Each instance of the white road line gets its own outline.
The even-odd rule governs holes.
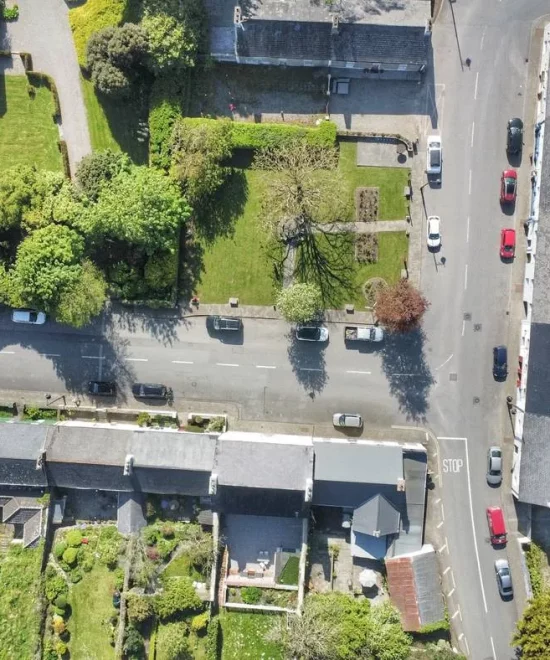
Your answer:
[[[126,361],[139,362],[148,362],[148,359],[144,358],[126,358]]]
[[[439,436],[438,435],[437,440],[456,440],[465,441],[468,439],[464,437],[453,437]]]
[[[443,526],[444,522],[445,521],[440,521],[442,522],[438,523],[436,527],[437,527],[437,529],[441,528]]]
[[[441,498],[439,498],[435,500],[435,504],[438,504],[441,500]]]
[[[345,373],[354,374],[372,375],[370,371],[363,371],[349,370]]]
[[[454,573],[451,573],[451,577],[453,584],[453,588],[456,588],[456,585],[454,577]]]
[[[469,500],[471,520],[475,551],[478,570],[485,612],[488,613],[487,603],[483,584],[481,568],[475,526],[474,522],[473,505],[471,487],[471,482],[469,464],[469,456],[467,440],[465,439],[466,460],[467,476]]]
[[[217,363],[216,362],[217,366],[232,367],[237,367],[241,366],[239,364],[231,363]]]
[[[179,364],[193,364],[195,363],[191,361],[187,361],[173,360],[172,363]]]
[[[261,369],[274,369],[278,368],[276,366],[268,365],[256,365],[256,368]]]
[[[99,361],[98,376],[98,380],[102,382],[103,362],[103,344],[100,344],[99,349],[99,355],[100,359]]]
[[[0,354],[11,355],[15,353],[14,351],[0,351]]]
[[[442,519],[444,522],[445,518],[444,511],[444,507],[442,503],[441,505],[441,513]]]
[[[91,359],[98,360],[102,360],[105,358],[102,356],[94,356],[84,355],[83,354],[82,359]]]
[[[443,575],[446,575],[448,571],[452,570],[451,569],[451,567],[449,566],[443,571]]]
[[[464,336],[465,332],[465,323],[467,322],[463,321],[462,328],[462,336]]]
[[[470,217],[467,218],[466,235],[466,241],[468,244],[469,240],[470,220]]]
[[[457,609],[455,613],[451,616],[451,620],[452,619],[456,618],[457,615],[459,615],[459,610]]]
[[[39,355],[46,357],[61,357],[61,355],[59,354],[46,353],[42,353]]]
[[[447,593],[447,597],[450,598],[455,591],[455,588],[454,588],[449,592]]]
[[[472,172],[473,171],[469,170],[469,195],[471,195],[472,187]]]
[[[464,633],[460,633],[458,637],[459,640],[462,640],[463,636],[464,638]]]
[[[483,50],[484,41],[486,30],[486,25],[483,30],[483,31],[480,44],[480,50]]]
[[[474,100],[477,100],[477,98],[478,84],[479,72],[476,73],[475,89],[474,96]]]
[[[464,643],[466,647],[466,655],[469,656],[470,656],[469,646],[466,638],[464,638]],[[461,619],[462,621],[462,616]]]
[[[497,658],[494,643],[492,636],[490,638],[492,649],[493,655],[495,659],[496,660]]]
[[[321,372],[324,370],[317,368],[300,368],[299,370],[303,371],[314,372]]]
[[[475,127],[475,122],[472,123],[471,141],[471,147],[473,148],[474,141]]]
[[[468,289],[467,288],[468,270],[468,266],[466,263],[465,267],[464,278],[464,290]]]
[[[440,366],[435,369],[435,371],[439,370],[440,369],[448,363],[452,358],[454,354],[451,354]]]
[[[447,544],[445,544],[439,549],[438,550],[438,551],[440,554],[445,550],[447,549]]]

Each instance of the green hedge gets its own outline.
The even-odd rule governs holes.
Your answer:
[[[536,597],[540,595],[544,588],[544,583],[542,571],[544,553],[540,547],[532,541],[530,545],[525,552],[525,556],[530,579],[533,596]]]
[[[61,111],[59,98],[57,88],[55,82],[51,76],[43,73],[31,71],[27,71],[27,77],[28,81],[31,85],[38,86],[42,85],[48,88],[52,94],[54,103],[54,111],[52,114],[54,121],[61,120]]]
[[[32,57],[31,53],[25,52],[19,52],[20,56],[26,73],[34,71],[33,70],[33,64]]]
[[[70,163],[69,158],[67,144],[65,140],[58,140],[58,148],[62,156],[63,168],[65,176],[70,179],[71,177]]]
[[[166,78],[158,78],[153,84],[150,96],[149,111],[149,145],[150,165],[166,170],[170,168],[170,140],[174,123],[184,110],[185,101],[188,91],[189,74],[181,73],[181,87],[178,81]]]
[[[207,660],[218,660],[221,648],[221,628],[220,621],[218,616],[214,616],[211,620],[208,626],[207,633],[206,647],[207,651]]]
[[[119,25],[123,22],[124,14],[127,8],[127,0],[88,0],[78,6],[69,10],[69,21],[72,31],[79,64],[82,68],[86,66],[86,47],[89,39],[92,34],[106,27]]]
[[[244,122],[232,122],[231,127],[232,145],[234,149],[240,148],[245,149],[257,149],[281,146],[296,140],[305,140],[311,145],[328,148],[336,146],[336,124],[324,120],[319,127],[308,127],[290,124],[260,124]],[[185,118],[184,122],[192,128],[204,123],[218,121],[214,119],[196,118]]]

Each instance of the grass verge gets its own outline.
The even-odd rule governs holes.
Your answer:
[[[0,167],[5,169],[18,165],[34,165],[39,169],[62,171],[62,160],[57,144],[59,137],[57,127],[53,121],[54,103],[51,92],[44,86],[38,86],[33,99],[28,92],[28,83],[25,76],[0,76]]]
[[[138,101],[115,101],[98,97],[91,81],[81,78],[81,83],[87,114],[91,141],[93,150],[103,150],[107,149],[126,152],[136,164],[148,164],[148,147],[147,140],[141,142],[137,139],[140,120],[145,120],[145,111],[140,105]]]
[[[265,636],[274,625],[277,615],[262,614],[256,613],[226,612],[219,616],[222,628],[222,660],[237,660],[248,658],[255,660],[259,658],[263,660],[282,660],[284,656],[281,648],[277,643],[265,641]]]
[[[408,168],[357,167],[357,143],[349,141],[343,141],[339,143],[340,155],[339,165],[350,188],[350,194],[354,195],[355,189],[359,187],[379,187],[379,210],[378,219],[382,221],[389,220],[404,220],[408,212],[407,201],[403,193],[404,188],[408,182]]]
[[[106,568],[98,565],[90,573],[85,573],[83,579],[70,590],[70,602],[72,613],[68,626],[71,634],[70,649],[72,658],[94,658],[94,660],[111,660],[115,657],[114,648],[110,645],[109,627],[109,618],[115,612],[112,602],[112,596],[115,584],[115,575]]]
[[[18,545],[11,545],[6,555],[0,558],[0,622],[0,658],[34,658],[39,638],[40,622],[39,600],[38,596],[40,581],[40,571],[42,547],[25,549]]]

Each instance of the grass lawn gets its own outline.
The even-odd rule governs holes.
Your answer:
[[[35,165],[40,169],[58,171],[62,170],[62,160],[57,144],[59,137],[58,130],[52,118],[54,104],[51,92],[44,86],[37,87],[35,97],[31,99],[27,90],[28,84],[25,76],[10,76],[0,76],[0,167],[6,169],[16,165]]]
[[[148,151],[147,140],[139,142],[137,138],[138,123],[142,119],[143,109],[140,108],[139,104],[128,100],[118,102],[107,99],[100,99],[96,94],[92,82],[81,77],[81,83],[87,114],[91,141],[93,150],[103,150],[108,149],[126,152],[136,164],[148,164]]]
[[[375,277],[381,277],[389,284],[398,282],[403,265],[403,257],[407,255],[408,247],[408,241],[405,232],[382,232],[377,234],[378,240],[378,262],[373,264],[361,264],[355,261],[353,237],[349,235],[344,236],[330,245],[324,236],[320,235],[318,239],[322,252],[332,251],[331,262],[340,264],[340,272],[346,273],[349,278],[349,288],[344,284],[331,287],[328,308],[338,308],[347,303],[353,303],[357,310],[365,310],[365,298],[361,288],[368,279]],[[315,273],[308,274],[307,269],[302,278],[305,281],[315,281]]]
[[[403,194],[403,190],[408,181],[408,168],[360,167],[356,166],[357,148],[356,142],[344,141],[339,143],[340,157],[339,165],[349,183],[351,194],[354,194],[354,190],[358,187],[379,187],[379,220],[404,220],[407,213],[407,201]]]
[[[266,641],[265,636],[274,624],[277,615],[234,612],[224,612],[220,617],[222,629],[222,660],[237,660],[248,658],[255,660],[282,660],[284,656],[281,648],[275,643]]]
[[[71,633],[70,648],[72,658],[92,658],[96,660],[112,660],[115,656],[114,649],[110,644],[110,627],[109,618],[115,611],[112,602],[112,595],[115,583],[115,575],[103,566],[96,565],[90,573],[84,573],[83,579],[71,589],[69,597],[72,613],[68,623],[68,627]]]
[[[12,545],[6,555],[0,558],[0,622],[0,658],[30,658],[34,657],[39,638],[40,624],[40,613],[38,609],[38,594],[40,582],[41,547],[25,549],[18,545]]]
[[[164,576],[169,577],[188,577],[195,581],[204,581],[205,577],[198,572],[190,563],[189,556],[185,554],[182,554],[170,563],[169,565],[163,573]]]
[[[261,190],[260,181],[260,174],[251,170],[244,170],[246,185],[244,208],[234,222],[232,230],[227,235],[218,237],[212,244],[204,246],[203,272],[198,290],[198,294],[202,303],[226,303],[231,296],[239,297],[240,304],[249,305],[272,305],[275,297],[272,262],[266,253],[266,234],[261,224],[260,217]],[[226,203],[221,199],[220,206]]]
[[[299,566],[300,558],[297,556],[293,556],[288,559],[279,576],[278,583],[284,585],[298,585],[299,575]]]

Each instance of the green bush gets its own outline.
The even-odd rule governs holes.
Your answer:
[[[158,77],[153,84],[150,96],[149,108],[149,143],[150,165],[163,169],[167,171],[171,163],[170,145],[173,127],[176,120],[185,110],[185,101],[189,86],[189,72],[183,71],[176,76]]]
[[[55,650],[59,657],[63,657],[67,654],[68,648],[67,644],[61,640],[58,640],[55,644]]]
[[[114,572],[115,580],[115,588],[120,591],[123,589],[124,581],[124,571],[121,567],[117,567]]]
[[[85,67],[86,63],[86,49],[87,43],[92,33],[96,32],[106,27],[119,25],[122,21],[127,4],[127,0],[88,0],[85,3],[69,11],[69,20],[73,35],[79,63],[81,67]]]
[[[221,417],[214,417],[209,422],[207,427],[207,431],[214,432],[222,432],[224,428],[225,424],[225,418]]]
[[[106,566],[110,569],[115,569],[118,563],[118,558],[119,552],[118,543],[113,544],[115,545],[110,545],[102,549],[100,560],[102,564]]]
[[[3,12],[3,16],[4,20],[8,21],[12,21],[17,19],[19,16],[19,9],[18,5],[15,5],[11,8],[4,7]]]
[[[76,568],[71,571],[70,576],[71,582],[75,584],[81,581],[83,576],[81,570],[78,568]]]
[[[206,611],[202,613],[193,617],[191,621],[191,630],[198,634],[202,634],[206,630],[208,623],[209,617],[209,613]]]
[[[57,574],[51,577],[47,577],[45,585],[45,590],[46,596],[50,602],[53,602],[59,595],[68,593],[68,588],[67,584],[62,576]]]
[[[143,537],[144,541],[148,546],[152,546],[156,544],[160,537],[160,531],[155,527],[151,526],[149,527],[145,527],[142,532]]]
[[[450,623],[448,619],[449,618],[445,618],[440,621],[429,624],[427,624],[419,629],[418,634],[426,634],[426,635],[442,631],[450,631]]]
[[[260,602],[262,594],[262,590],[258,587],[245,587],[241,589],[241,598],[244,604],[256,604]]]
[[[57,543],[54,547],[54,554],[57,559],[61,559],[64,553],[68,546],[67,545],[64,541]]]
[[[81,562],[79,562],[80,568],[85,572],[89,572],[92,570],[94,563],[94,559],[92,555],[88,554],[89,555],[85,555]]]
[[[153,609],[152,599],[147,597],[140,596],[136,594],[131,594],[127,600],[127,609],[130,622],[135,623],[141,623],[152,617],[154,612]]]
[[[65,613],[65,608],[54,606],[53,610],[56,615],[64,617],[66,612]]]
[[[70,162],[68,153],[68,149],[67,144],[65,140],[58,140],[57,145],[62,157],[63,169],[65,175],[69,180],[71,177]]]
[[[77,559],[77,554],[78,552],[77,548],[69,547],[64,551],[63,556],[63,561],[70,566],[72,566],[76,563]]]
[[[218,616],[214,616],[210,621],[207,631],[206,649],[207,655],[207,660],[218,660],[220,655],[221,647],[221,628],[220,621]]]
[[[28,406],[24,406],[24,418],[30,420],[53,419],[57,418],[57,409],[44,409],[36,407]]]
[[[232,127],[232,138],[233,148],[256,149],[277,147],[298,140],[306,140],[308,144],[320,147],[333,148],[336,143],[336,125],[331,122],[324,122],[318,127],[314,128],[288,124],[258,124],[246,122],[233,122]]]
[[[174,527],[172,524],[168,523],[164,523],[161,528],[161,532],[162,536],[166,539],[170,539],[174,538],[175,532]]]
[[[164,580],[164,590],[162,594],[155,597],[154,602],[155,610],[160,619],[165,620],[172,617],[175,613],[181,613],[197,611],[202,608],[202,602],[196,592],[190,579],[186,578],[168,578]]]
[[[144,641],[142,636],[136,628],[132,626],[127,626],[124,645],[124,651],[128,657],[141,657],[144,646]]]
[[[145,412],[141,412],[136,416],[136,421],[137,425],[141,427],[150,426],[151,422],[151,416],[149,413]]]
[[[66,542],[68,546],[73,548],[78,547],[82,544],[82,535],[81,531],[77,529],[73,529],[68,532],[65,538]]]
[[[59,594],[54,601],[54,605],[59,608],[64,609],[67,605],[67,599],[65,594]]]
[[[536,597],[542,592],[543,586],[542,563],[544,554],[541,548],[532,541],[525,553],[526,561],[530,579],[533,596]]]

